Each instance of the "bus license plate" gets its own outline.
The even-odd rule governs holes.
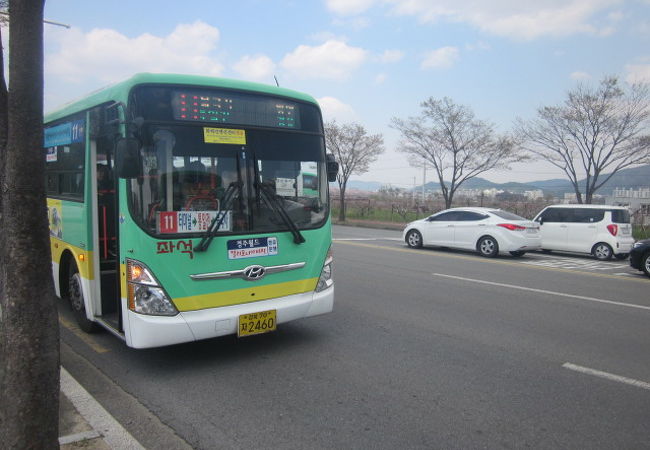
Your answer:
[[[242,337],[270,332],[276,330],[277,321],[276,318],[276,310],[271,310],[267,311],[257,312],[254,313],[239,315],[238,337]]]

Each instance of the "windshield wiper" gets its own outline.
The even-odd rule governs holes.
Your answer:
[[[194,247],[194,251],[199,252],[207,251],[213,239],[216,235],[232,205],[236,190],[242,186],[242,182],[231,182],[230,184],[224,193],[223,200],[221,203],[221,207],[212,221],[199,243]]]
[[[287,226],[293,235],[295,244],[301,244],[305,242],[305,239],[294,222],[289,215],[284,207],[280,198],[278,197],[270,186],[261,182],[256,181],[255,183],[262,193],[273,211],[278,215]]]

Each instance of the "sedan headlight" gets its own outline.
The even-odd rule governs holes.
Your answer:
[[[173,316],[179,313],[178,311],[151,272],[144,264],[134,260],[127,259],[127,294],[128,306],[130,310],[141,314],[163,316]]]
[[[332,265],[333,259],[331,246],[327,254],[315,292],[320,292],[328,288],[333,285],[332,274]]]
[[[638,241],[633,244],[633,248],[637,248],[645,244],[643,243],[645,242]]]

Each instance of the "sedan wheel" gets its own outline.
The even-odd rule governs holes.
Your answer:
[[[480,239],[477,246],[479,252],[482,256],[489,257],[494,257],[498,254],[499,250],[497,240],[490,236],[487,236]]]
[[[593,251],[593,255],[599,260],[604,261],[612,259],[613,252],[611,248],[608,244],[604,243],[599,243],[594,246]]]
[[[406,237],[406,242],[409,247],[414,248],[421,248],[423,244],[422,237],[422,235],[416,230],[412,230],[410,231],[409,231]]]
[[[650,276],[650,252],[648,252],[643,255],[642,260],[642,266],[641,266],[646,275]]]

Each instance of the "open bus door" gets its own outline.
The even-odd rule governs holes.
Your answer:
[[[117,116],[119,103],[97,107],[90,115],[90,161],[95,164],[92,168],[95,172],[93,187],[93,226],[94,270],[96,285],[93,297],[93,306],[94,318],[110,331],[122,337],[123,330],[121,306],[119,250],[119,217],[118,179],[115,172],[115,145],[118,134],[119,120],[108,120]]]

